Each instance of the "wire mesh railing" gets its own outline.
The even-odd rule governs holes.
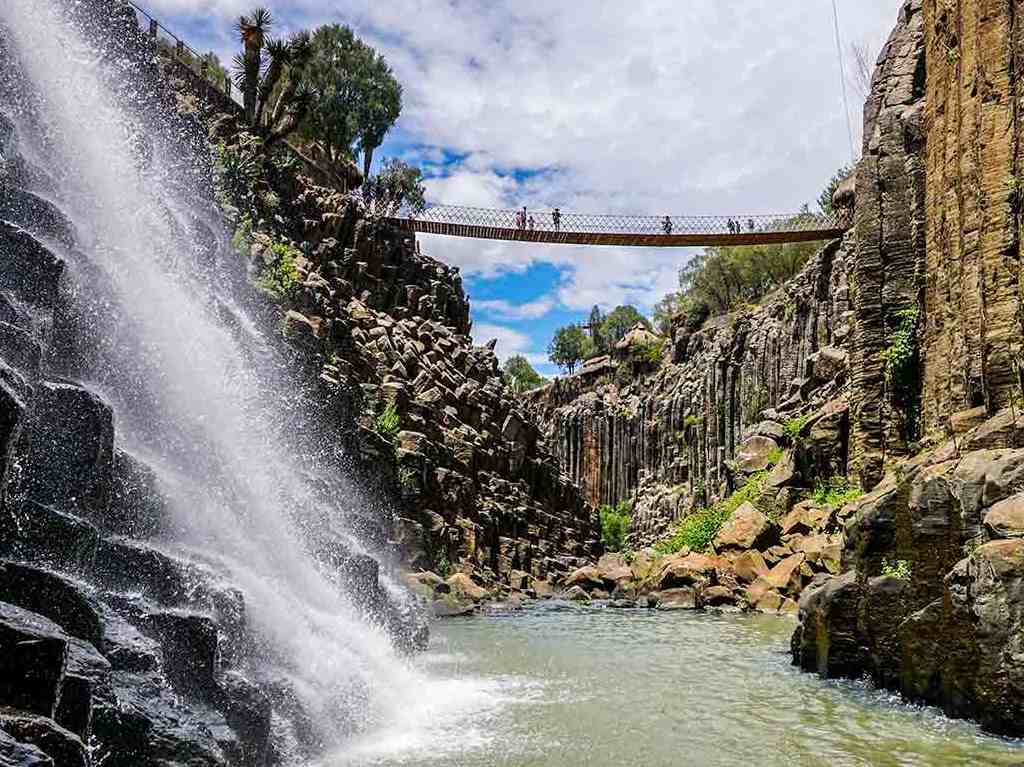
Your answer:
[[[532,211],[528,209],[507,210],[445,205],[434,205],[417,214],[400,213],[398,218],[419,222],[534,232],[657,236],[662,235],[735,235],[832,232],[848,228],[849,224],[843,216],[806,212],[787,214],[712,216],[586,214],[561,211],[557,209]]]
[[[126,0],[128,5],[133,9],[141,31],[154,41],[161,55],[189,69],[212,87],[220,91],[240,107],[244,107],[242,94],[234,84],[230,73],[210,54],[200,54],[164,26],[153,16],[131,0]]]

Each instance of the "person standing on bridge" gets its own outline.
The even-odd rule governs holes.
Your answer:
[[[555,233],[560,231],[560,224],[561,214],[559,208],[556,207],[552,213],[552,220]]]
[[[671,235],[672,233],[673,227],[670,216],[666,215],[663,221],[663,231],[665,235]]]
[[[523,206],[521,213],[520,224],[521,229],[525,230],[527,225],[528,215],[526,206]]]
[[[755,222],[753,218],[749,218],[748,221],[748,228],[750,232],[754,232],[756,231],[756,227]]]
[[[534,231],[535,227],[535,222],[534,218],[531,214],[528,219],[528,227],[529,231]]]

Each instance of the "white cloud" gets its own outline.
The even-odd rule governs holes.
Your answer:
[[[519,304],[515,304],[505,300],[473,300],[473,309],[482,310],[501,319],[518,320],[537,319],[546,315],[554,308],[556,304],[553,298],[545,296],[533,301]]]
[[[477,344],[483,344],[492,339],[498,339],[495,352],[502,361],[513,355],[522,355],[532,363],[546,362],[546,355],[539,352],[531,351],[532,342],[529,336],[508,326],[489,323],[475,323],[472,332],[472,337]]]
[[[546,0],[495,0],[485,3],[424,2],[419,0],[281,0],[273,5],[281,33],[326,22],[345,22],[385,54],[404,86],[404,109],[396,130],[397,150],[426,164],[428,196],[434,201],[480,207],[529,207],[600,213],[744,214],[792,211],[815,198],[834,170],[850,158],[829,3],[825,0],[745,0],[739,4],[710,0],[650,0],[626,5],[599,0],[553,3]],[[540,262],[556,265],[563,276],[550,298],[573,311],[630,302],[647,310],[675,285],[677,268],[689,257],[688,251],[572,247],[464,240],[423,236],[423,250],[479,279],[521,272]],[[247,0],[150,0],[158,14],[173,12],[202,36],[195,44],[228,52],[234,44],[229,22],[251,5]],[[902,0],[839,0],[844,42],[874,41],[877,50],[894,23]],[[855,94],[851,93],[853,127],[859,135],[861,117]],[[494,315],[513,322],[520,319],[510,306]],[[462,158],[445,167],[444,159]]]

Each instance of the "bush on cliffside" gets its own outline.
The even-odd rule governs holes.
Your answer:
[[[743,503],[752,502],[760,496],[769,473],[765,471],[751,476],[744,487],[710,507],[697,510],[685,517],[680,521],[671,535],[655,544],[655,550],[660,554],[671,554],[686,549],[697,552],[708,551],[717,533]]]
[[[601,541],[606,551],[618,552],[623,550],[631,519],[631,503],[624,501],[613,507],[605,505],[600,508],[599,513],[601,528]]]

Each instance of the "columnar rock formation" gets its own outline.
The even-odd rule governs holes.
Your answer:
[[[594,504],[614,504],[622,500],[638,501],[633,530],[638,543],[654,539],[693,505],[729,492],[733,478],[730,466],[747,437],[763,419],[774,420],[780,433],[783,421],[812,413],[843,390],[851,317],[846,275],[853,241],[843,241],[824,247],[792,282],[751,310],[709,321],[696,331],[681,323],[675,327],[664,364],[655,372],[626,360],[616,368],[598,366],[523,396],[543,428],[562,465]],[[843,437],[839,470],[845,471],[847,446]]]
[[[360,199],[312,186],[299,198],[309,256],[298,263],[303,283],[295,309],[286,316],[285,334],[322,364],[325,396],[347,401],[347,415],[356,421],[356,447],[371,471],[391,473],[400,487],[402,511],[395,521],[395,538],[408,565],[459,569],[489,586],[507,584],[512,571],[524,571],[539,579],[571,569],[597,551],[596,517],[551,456],[538,430],[515,401],[501,379],[493,346],[475,347],[469,335],[468,305],[458,271],[419,253],[411,236],[366,219]],[[398,420],[390,431],[381,429],[381,418],[390,406]],[[252,256],[259,261],[263,244],[254,243]]]
[[[856,174],[855,250],[850,262],[850,292],[856,317],[851,340],[851,416],[856,469],[862,483],[868,487],[879,479],[886,456],[905,455],[919,433],[919,375],[917,359],[909,360],[908,381],[887,380],[884,352],[900,326],[906,311],[918,308],[924,276],[925,247],[924,156],[924,19],[919,0],[904,3],[897,26],[880,56],[865,111],[863,156]]]
[[[1020,377],[1021,345],[1021,293],[1020,220],[1024,179],[1020,144],[1022,130],[1020,52],[1024,37],[1021,18],[1022,6],[1017,0],[1000,3],[978,1],[951,3],[928,0],[923,4],[926,54],[927,198],[926,322],[923,330],[925,429],[939,429],[947,425],[949,414],[983,406],[989,414],[1024,395]]]

